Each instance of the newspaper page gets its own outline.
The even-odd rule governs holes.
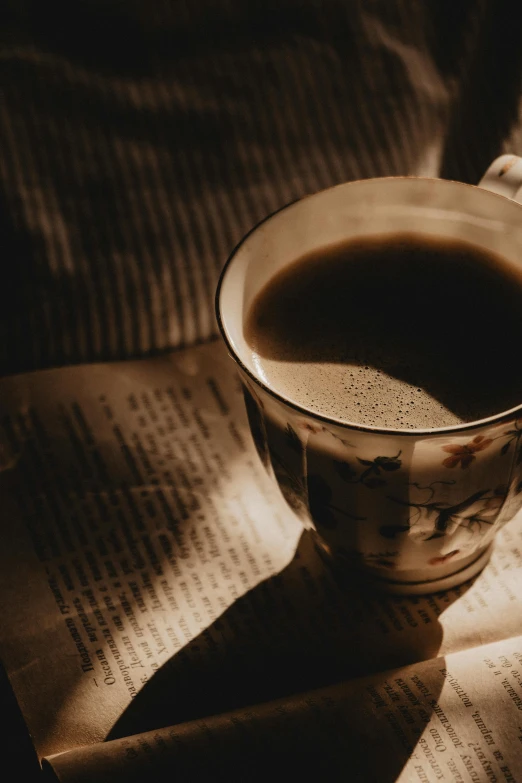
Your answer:
[[[106,743],[53,758],[48,763],[62,783],[136,783],[145,779],[164,780],[265,781],[285,773],[289,779],[344,781],[355,783],[427,783],[444,780],[450,783],[514,783],[522,780],[522,636],[323,689],[292,698]]]
[[[288,511],[252,448],[235,369],[221,344],[212,344],[158,359],[46,371],[0,381],[0,491],[3,541],[0,550],[0,588],[4,601],[0,654],[40,758],[102,741],[111,749],[114,740],[255,704],[519,635],[522,606],[522,520],[514,520],[499,534],[490,564],[474,582],[436,596],[396,598],[371,592],[349,574],[336,574],[325,561],[317,542]]]

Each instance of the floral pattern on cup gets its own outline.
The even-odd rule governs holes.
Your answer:
[[[464,432],[415,434],[365,431],[328,423],[316,417],[295,411],[244,376],[245,400],[251,429],[258,453],[265,467],[274,474],[286,502],[307,526],[315,529],[326,549],[351,566],[379,572],[394,572],[394,579],[411,569],[429,570],[453,565],[458,571],[460,561],[486,548],[499,528],[512,517],[522,505],[522,418],[469,427]]]
[[[250,429],[256,450],[261,461],[266,469],[269,464],[269,458],[266,433],[263,415],[263,406],[262,402],[252,388],[250,384],[243,383],[242,388],[246,411]]]
[[[486,489],[477,491],[466,497],[459,499],[452,504],[437,499],[437,494],[434,485],[441,482],[433,482],[433,484],[425,487],[414,484],[417,489],[426,490],[430,493],[428,499],[421,501],[412,501],[405,504],[412,510],[412,514],[409,518],[407,526],[384,526],[380,528],[381,535],[392,538],[401,533],[410,532],[415,525],[424,509],[432,521],[432,529],[424,540],[432,540],[452,534],[457,527],[468,530],[471,535],[483,533],[483,526],[493,524],[504,502],[507,492],[507,486],[501,485],[492,490]],[[399,503],[403,501],[392,499]]]
[[[392,456],[378,456],[373,459],[364,459],[357,457],[357,462],[364,468],[358,476],[358,470],[347,462],[334,462],[334,466],[341,477],[348,483],[361,484],[368,488],[373,489],[385,486],[388,483],[385,477],[386,473],[399,470],[402,464],[400,459],[401,449],[397,454]]]
[[[476,458],[476,453],[485,449],[494,441],[490,438],[486,438],[482,435],[478,435],[466,444],[450,444],[442,447],[443,451],[448,452],[451,456],[444,459],[442,463],[444,467],[452,469],[458,466],[462,469],[468,468]]]

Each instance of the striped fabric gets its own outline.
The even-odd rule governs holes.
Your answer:
[[[3,274],[0,290],[0,367],[4,373],[75,362],[145,355],[207,339],[215,334],[213,295],[219,271],[232,247],[255,222],[292,199],[345,180],[392,174],[434,175],[477,182],[492,158],[504,151],[522,153],[521,47],[522,7],[500,0],[133,0],[4,0],[0,16],[0,222]]]

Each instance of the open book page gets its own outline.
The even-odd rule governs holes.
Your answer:
[[[260,465],[251,444],[235,369],[219,342],[155,360],[69,368],[6,379],[0,383],[0,418],[2,539],[0,549],[0,589],[4,602],[0,653],[40,757],[218,713],[481,644],[518,635],[522,604],[522,519],[510,523],[499,536],[491,562],[474,583],[433,597],[396,599],[372,594],[349,577],[338,580],[324,561],[311,533],[304,534]]]
[[[261,583],[239,599],[205,631],[175,655],[149,680],[112,729],[109,738],[116,738],[229,710],[241,705],[252,704],[482,644],[519,634],[522,611],[522,571],[518,566],[517,554],[522,525],[519,518],[508,527],[510,541],[501,533],[491,562],[474,583],[435,596],[400,598],[372,594],[360,588],[356,581],[335,582],[331,571],[323,561],[311,535],[303,534],[294,558],[281,573]],[[499,586],[491,586],[492,574],[498,574]]]
[[[221,346],[211,345],[198,350],[148,362],[78,367],[64,371],[51,371],[3,380],[0,391],[2,468],[0,475],[2,538],[0,548],[0,592],[3,604],[0,654],[40,756],[77,745],[102,740],[145,683],[173,655],[217,618],[235,599],[264,578],[282,569],[293,555],[302,527],[285,508],[253,454],[246,427],[235,411],[242,403],[231,363]]]
[[[49,762],[61,783],[131,783],[149,779],[164,780],[263,781],[280,778],[284,771],[290,780],[320,780],[368,783],[402,783],[446,781],[453,783],[493,783],[522,781],[522,636],[345,683],[294,697],[98,745],[52,758]]]

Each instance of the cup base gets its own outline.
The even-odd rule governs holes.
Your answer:
[[[493,547],[492,543],[478,553],[474,553],[471,557],[460,563],[458,570],[448,573],[448,566],[444,568],[444,573],[433,574],[432,579],[424,579],[426,571],[409,571],[407,580],[389,580],[379,575],[370,577],[373,585],[380,591],[398,595],[420,595],[443,591],[458,586],[479,573],[484,567],[490,558]]]

